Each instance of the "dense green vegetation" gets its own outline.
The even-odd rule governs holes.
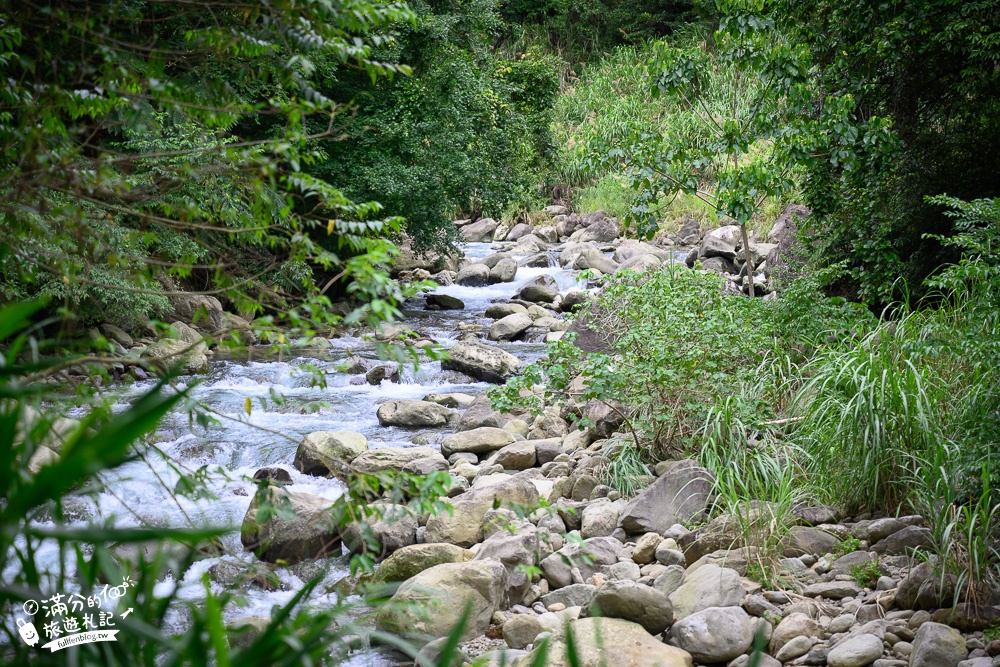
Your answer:
[[[252,2],[0,0],[0,498],[0,571],[18,571],[0,587],[0,613],[51,584],[88,590],[120,575],[107,545],[155,540],[179,544],[187,566],[218,531],[59,527],[73,498],[95,492],[105,474],[150,447],[146,437],[168,410],[187,410],[196,424],[211,418],[166,379],[127,411],[115,415],[99,388],[119,360],[88,340],[85,328],[107,322],[137,333],[168,315],[178,294],[211,295],[261,328],[280,327],[279,343],[349,324],[399,319],[402,300],[419,288],[388,278],[399,242],[444,251],[455,239],[454,218],[490,216],[512,220],[557,199],[582,212],[604,208],[637,235],[663,235],[691,218],[708,226],[732,221],[761,238],[787,201],[803,201],[814,211],[797,243],[807,259],[804,275],[767,301],[726,295],[717,276],[674,267],[654,274],[616,273],[584,315],[612,341],[609,354],[583,354],[568,336],[550,346],[548,357],[493,395],[496,406],[513,409],[599,400],[623,415],[623,432],[606,450],[601,480],[632,496],[658,461],[689,455],[716,473],[716,514],[731,518],[758,552],[752,575],[771,581],[796,504],[817,501],[857,513],[919,512],[930,521],[942,570],[955,574],[963,600],[997,602],[1000,510],[1000,208],[995,200],[1000,167],[1000,2],[784,2],[564,1]],[[228,644],[221,610],[232,596],[208,591],[202,605],[151,593],[170,560],[162,554],[135,572],[138,592],[128,640],[75,657],[83,664],[270,664],[333,663],[348,650],[355,629],[342,606],[320,612],[307,606],[316,581],[299,591],[261,636],[242,649]],[[335,512],[337,524],[373,518],[365,509],[376,496],[440,511],[443,479],[353,479]],[[89,415],[67,440],[58,463],[35,475],[28,465],[66,412],[76,409]],[[63,566],[40,572],[37,553],[44,542],[77,565],[72,583]],[[85,360],[94,380],[61,392],[60,372]],[[187,634],[167,637],[159,627],[179,607],[191,620]],[[29,661],[12,627],[3,626],[16,661]],[[373,565],[365,552],[354,565]]]

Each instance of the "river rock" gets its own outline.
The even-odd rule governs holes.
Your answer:
[[[624,619],[638,624],[651,634],[656,635],[669,628],[673,620],[673,610],[670,600],[666,595],[652,587],[630,581],[609,581],[598,588],[582,612],[585,616],[599,616]]]
[[[456,275],[454,282],[459,285],[474,287],[479,287],[489,285],[490,269],[486,265],[479,263],[475,263],[462,268]]]
[[[423,571],[404,582],[386,605],[380,609],[376,618],[376,629],[397,635],[422,639],[446,637],[457,625],[466,609],[470,611],[462,636],[465,640],[485,633],[495,612],[506,607],[507,571],[500,562],[489,560],[456,563],[442,563]]]
[[[572,584],[551,592],[543,596],[540,601],[547,608],[556,604],[560,604],[567,608],[574,607],[582,607],[586,605],[598,587],[590,584],[580,583],[582,584]]]
[[[533,325],[533,321],[527,313],[515,313],[495,321],[490,327],[488,333],[489,340],[502,341],[511,340],[518,337]]]
[[[872,546],[872,551],[882,555],[908,555],[915,549],[933,550],[933,536],[930,530],[916,525],[910,525],[888,536]]]
[[[475,397],[468,394],[453,392],[454,393],[438,394],[437,393],[425,395],[421,400],[432,402],[450,408],[468,408],[475,401]]]
[[[173,293],[168,298],[173,309],[173,316],[186,324],[195,325],[210,332],[216,332],[222,330],[224,323],[223,309],[219,300],[212,296],[187,293]]]
[[[625,506],[621,513],[619,525],[627,533],[641,533],[652,532],[663,534],[674,524],[688,521],[705,510],[712,487],[712,474],[692,460],[682,460],[674,463],[654,482]]]
[[[672,625],[670,632],[670,638],[674,644],[691,655],[693,659],[699,662],[712,664],[726,662],[746,653],[753,640],[754,624],[751,618],[742,608],[735,606],[726,607],[710,607],[684,617]]]
[[[832,552],[839,543],[838,538],[827,532],[814,527],[800,526],[794,526],[789,529],[784,548],[784,557],[793,558],[805,555],[821,555]]]
[[[111,323],[104,323],[99,325],[100,332],[108,339],[120,345],[126,350],[131,349],[134,345],[134,340],[129,334],[119,327]]]
[[[534,303],[552,303],[559,295],[558,290],[552,287],[536,284],[530,284],[523,287],[517,294],[517,298],[526,301]]]
[[[494,234],[499,224],[497,221],[491,218],[482,218],[475,222],[462,226],[459,230],[459,235],[462,241],[470,243],[491,242]]]
[[[337,470],[342,466],[348,464],[368,449],[368,441],[364,435],[351,431],[319,431],[308,434],[298,446],[293,463],[294,467],[304,474],[326,476]]]
[[[485,312],[485,317],[492,319],[497,320],[516,313],[522,313],[526,314],[528,312],[526,307],[520,304],[514,303],[500,303],[490,305]]]
[[[501,530],[492,534],[480,545],[473,560],[495,560],[501,562],[507,570],[508,578],[507,593],[512,604],[521,601],[531,585],[531,580],[525,569],[536,566],[539,543],[535,528],[531,523],[518,528],[516,533],[511,533],[506,530]]]
[[[181,373],[188,374],[204,373],[208,372],[207,345],[203,342],[191,343],[177,339],[163,338],[146,347],[141,356],[144,359],[151,360],[155,365],[164,370],[175,367],[179,367]]]
[[[470,490],[452,499],[453,510],[451,514],[445,513],[432,516],[428,519],[424,536],[425,542],[442,542],[469,547],[483,540],[483,521],[487,512],[498,506],[518,505],[532,507],[538,503],[539,496],[536,487],[528,480],[514,477],[509,478],[487,486]]]
[[[508,445],[515,442],[515,438],[509,433],[500,428],[492,427],[481,427],[458,432],[444,438],[441,444],[441,454],[449,458],[453,453],[462,452],[480,454],[487,454],[499,450]]]
[[[511,229],[503,240],[516,242],[519,239],[532,233],[532,226],[526,223],[519,223],[512,227]]]
[[[801,593],[807,597],[820,597],[838,600],[844,598],[857,596],[862,590],[860,586],[852,581],[833,581],[829,582],[820,582],[806,586]]]
[[[912,645],[912,649],[909,663],[910,667],[956,667],[967,655],[966,643],[961,633],[951,627],[938,623],[929,622],[922,624],[917,630]]]
[[[802,612],[793,612],[780,621],[772,633],[769,644],[770,654],[775,655],[789,642],[798,637],[823,637],[823,627],[815,620]]]
[[[578,568],[584,580],[599,572],[602,566],[610,565],[618,561],[617,555],[622,543],[612,537],[595,537],[584,540],[582,544],[574,542],[566,545],[542,560],[540,565],[544,577],[554,589],[568,586],[573,583],[572,570]]]
[[[405,546],[398,549],[379,565],[373,577],[373,583],[379,584],[404,581],[431,567],[444,563],[458,563],[471,560],[473,552],[454,545],[441,543],[426,543]]]
[[[533,643],[538,635],[543,631],[543,627],[536,617],[526,614],[515,614],[502,625],[503,636],[504,640],[509,647],[516,649],[522,649]]]
[[[496,464],[500,465],[506,470],[526,470],[535,467],[537,461],[534,441],[528,440],[513,443],[505,446],[496,452],[492,459]]]
[[[616,249],[613,255],[613,260],[621,264],[622,263],[639,256],[648,255],[654,256],[664,264],[672,260],[672,253],[647,243],[632,239],[624,239]]]
[[[490,269],[488,280],[489,284],[506,283],[514,281],[517,272],[518,266],[517,262],[512,257],[504,257]]]
[[[440,405],[426,401],[404,399],[391,401],[383,404],[377,409],[377,416],[381,426],[395,426],[412,428],[417,427],[435,427],[447,425],[455,413]]]
[[[582,242],[608,243],[618,238],[618,229],[616,224],[609,217],[596,221],[586,227],[579,239]]]
[[[865,667],[881,657],[883,650],[883,643],[881,639],[873,635],[866,634],[851,638],[839,643],[832,648],[827,657],[827,663],[829,667]]]
[[[305,493],[291,492],[277,486],[266,486],[258,489],[244,517],[241,529],[241,541],[244,547],[253,552],[260,560],[273,563],[280,561],[293,563],[340,553],[340,542],[330,509],[335,501]],[[274,506],[287,508],[292,514],[290,518],[272,512],[263,524],[257,522],[258,511],[265,502]]]
[[[446,294],[428,294],[426,298],[427,309],[429,310],[433,308],[439,310],[463,310],[465,306],[464,302],[457,298]]]
[[[572,265],[574,268],[582,270],[593,269],[599,271],[603,274],[608,274],[616,272],[619,267],[618,263],[608,257],[598,249],[591,246],[582,249],[579,253]]]
[[[582,512],[581,525],[581,536],[585,538],[609,536],[614,532],[618,524],[621,509],[624,504],[620,501],[611,502],[605,499],[600,499],[587,505]]]
[[[576,661],[571,662],[567,655],[565,627],[558,627],[551,637],[545,662],[546,667],[607,667],[612,665],[616,667],[693,667],[692,657],[687,652],[659,641],[639,625],[623,619],[609,618],[584,618],[571,622],[568,627],[572,633],[576,652]],[[518,663],[518,667],[528,667],[535,663],[540,648],[536,648]]]
[[[441,454],[433,447],[386,447],[367,451],[358,456],[352,461],[351,466],[355,471],[365,474],[370,474],[392,470],[399,471],[411,462]]]
[[[730,243],[723,239],[709,234],[703,240],[699,252],[704,264],[704,261],[710,258],[719,257],[732,262],[736,256],[736,249],[735,244]]]
[[[519,372],[521,365],[520,359],[500,348],[474,341],[465,341],[457,344],[448,350],[448,358],[441,361],[442,370],[455,370],[465,373],[485,382],[502,383]]]
[[[734,570],[711,564],[707,564],[695,570],[686,572],[680,587],[670,597],[676,618],[681,619],[710,607],[726,607],[739,606],[746,595],[742,585],[740,575]]]
[[[341,536],[345,544],[352,553],[363,552],[367,547],[377,555],[384,556],[404,547],[415,544],[418,519],[407,506],[385,503],[375,503],[371,506],[374,511],[372,515],[366,518],[364,524],[357,522],[351,522],[341,528]],[[368,544],[371,539],[374,543]]]
[[[620,264],[616,271],[630,270],[639,273],[644,273],[659,270],[662,266],[662,262],[655,256],[646,254],[631,258]]]

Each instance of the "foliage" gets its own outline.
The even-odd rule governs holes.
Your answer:
[[[942,270],[929,285],[939,291],[938,308],[914,311],[902,306],[890,313],[854,349],[821,351],[802,371],[808,379],[798,395],[796,411],[803,419],[794,436],[812,456],[817,476],[831,481],[826,486],[831,498],[852,508],[892,509],[907,501],[913,488],[908,476],[914,465],[924,467],[943,447],[963,443],[950,469],[964,488],[976,489],[982,462],[991,460],[1000,431],[996,410],[1000,403],[996,379],[999,324],[996,307],[999,284],[996,268],[1000,263],[993,225],[995,209],[992,203],[958,204],[960,233],[952,242],[966,253],[961,261]],[[991,487],[996,489],[996,472],[992,472]]]
[[[838,558],[849,553],[852,553],[861,549],[861,541],[857,538],[853,536],[849,536],[838,543],[834,549],[833,554]]]
[[[882,575],[881,567],[878,558],[855,564],[851,569],[851,575],[859,586],[875,589],[878,580]]]
[[[799,463],[800,455],[794,448],[783,446],[766,430],[754,432],[740,419],[732,397],[727,397],[718,408],[712,408],[707,417],[698,454],[699,463],[714,474],[713,489],[717,512],[734,525],[739,545],[746,548],[747,559],[762,583],[774,586],[779,585],[780,576],[778,562],[783,556],[789,529],[796,523],[792,508],[809,500],[809,489],[802,483],[803,473]]]
[[[674,266],[643,275],[625,270],[609,278],[597,301],[578,316],[611,347],[611,353],[584,353],[567,337],[548,345],[548,357],[527,367],[522,375],[490,394],[496,408],[505,409],[518,405],[538,410],[542,403],[567,402],[579,405],[596,398],[619,407],[627,417],[626,427],[647,460],[657,460],[695,445],[710,411],[734,395],[742,398],[734,404],[741,419],[762,421],[774,416],[786,392],[789,370],[785,362],[793,345],[807,343],[812,332],[843,329],[853,316],[853,310],[815,296],[802,287],[792,292],[789,299],[772,302],[726,296],[718,276]],[[537,385],[546,386],[542,398],[521,390]],[[582,391],[573,382],[579,377],[585,382]]]
[[[504,0],[500,5],[501,14],[507,22],[504,49],[515,50],[541,43],[558,54],[571,66],[600,57],[604,51],[622,43],[637,44],[651,38],[661,37],[693,14],[693,3],[689,0],[641,0],[637,2],[620,0],[584,0],[576,2],[565,0]]]
[[[798,166],[822,159],[837,163],[849,160],[850,152],[844,147],[855,142],[857,129],[847,122],[854,103],[850,96],[826,98],[821,118],[812,118],[813,101],[808,80],[810,64],[806,48],[792,43],[775,30],[774,20],[766,15],[763,1],[721,0],[716,3],[722,18],[712,37],[713,51],[699,44],[682,49],[664,42],[656,43],[646,67],[646,81],[654,98],[667,94],[687,111],[692,128],[670,128],[665,132],[644,130],[627,138],[621,146],[601,145],[596,150],[608,164],[621,164],[637,196],[631,215],[640,236],[652,236],[658,229],[659,201],[683,193],[703,199],[720,216],[727,215],[743,229],[743,245],[748,245],[746,226],[759,213],[766,198],[779,198],[795,188],[793,176]],[[724,86],[712,81],[723,77]]]
[[[992,488],[991,477],[995,464],[991,457],[982,461],[978,479],[970,479],[959,463],[967,459],[955,445],[942,444],[925,457],[914,462],[914,473],[908,480],[912,486],[915,507],[929,520],[934,540],[934,551],[939,558],[936,568],[941,578],[951,575],[956,579],[954,602],[963,601],[976,605],[994,604],[1000,592],[1000,550],[996,547],[995,537],[1000,529],[1000,504]]]
[[[372,50],[388,42],[387,27],[412,16],[402,4],[359,1],[337,6],[315,0],[301,3],[203,3],[196,12],[185,2],[119,2],[96,4],[56,1],[40,9],[30,3],[6,2],[0,6],[0,65],[4,78],[0,137],[3,244],[0,248],[0,283],[8,299],[46,295],[85,325],[111,319],[134,329],[167,309],[166,300],[181,282],[213,294],[250,316],[268,309],[273,317],[330,324],[336,320],[318,281],[330,276],[353,279],[360,293],[386,300],[390,315],[400,294],[379,278],[395,249],[383,239],[399,227],[399,219],[377,220],[378,204],[350,202],[336,187],[303,172],[318,157],[314,141],[331,133],[342,110],[312,82],[316,61],[325,58],[382,77],[406,70],[403,66],[375,61]],[[289,264],[303,267],[296,279],[277,284]],[[324,249],[311,242],[310,233],[331,237]],[[301,300],[312,302],[286,316]],[[306,124],[323,128],[310,135]]]
[[[1000,4],[993,0],[956,3],[945,0],[867,0],[850,4],[828,0],[782,1],[775,3],[775,15],[783,20],[782,26],[810,49],[817,69],[813,80],[818,100],[848,93],[858,102],[851,116],[861,124],[884,118],[883,140],[856,144],[856,170],[830,163],[816,163],[809,168],[806,191],[821,260],[830,263],[847,262],[853,287],[867,302],[885,303],[904,295],[900,279],[919,296],[924,278],[941,265],[958,259],[954,249],[941,244],[936,235],[950,236],[953,226],[939,203],[924,198],[944,191],[966,200],[995,196],[1000,140],[1000,72],[996,45],[1000,29]]]
[[[444,246],[455,237],[451,220],[455,215],[484,214],[499,216],[511,203],[538,202],[538,187],[552,151],[547,118],[557,92],[556,59],[534,50],[506,58],[489,49],[493,33],[500,29],[495,0],[455,4],[419,1],[410,3],[416,18],[412,24],[400,25],[391,49],[379,54],[386,60],[411,65],[412,76],[376,82],[335,62],[321,91],[339,102],[355,104],[354,114],[337,136],[322,142],[324,155],[310,172],[343,185],[347,193],[355,198],[380,200],[387,213],[406,217],[406,230],[418,246]]]
[[[649,469],[642,461],[642,452],[636,447],[634,442],[626,440],[612,440],[602,452],[601,462],[596,472],[599,480],[618,492],[623,498],[631,498],[637,495],[646,485],[651,477]]]

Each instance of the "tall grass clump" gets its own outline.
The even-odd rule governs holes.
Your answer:
[[[811,494],[803,482],[804,471],[801,465],[802,453],[794,447],[781,443],[767,424],[759,425],[748,424],[741,415],[746,413],[739,408],[741,397],[731,396],[710,411],[702,431],[698,461],[714,474],[713,491],[716,513],[726,518],[734,537],[734,545],[745,547],[749,575],[765,583],[776,584],[778,577],[778,561],[782,557],[790,529],[796,523],[792,508],[809,500]]]
[[[883,323],[851,349],[822,352],[802,370],[807,379],[798,396],[795,409],[806,426],[800,430],[799,442],[810,455],[819,485],[828,496],[851,510],[896,508],[907,496],[906,471],[912,458],[922,456],[943,436],[938,412],[942,401],[947,398],[947,386],[924,361],[919,341],[928,332],[919,313],[911,313],[896,321]]]

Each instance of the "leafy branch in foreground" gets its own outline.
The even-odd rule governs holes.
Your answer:
[[[391,318],[405,293],[384,276],[396,249],[387,238],[400,231],[400,218],[378,219],[379,204],[351,202],[338,188],[305,171],[321,156],[315,140],[336,135],[343,108],[312,83],[320,59],[382,77],[408,72],[406,66],[377,61],[372,53],[391,41],[390,27],[413,19],[405,5],[391,2],[211,2],[194,5],[183,1],[87,3],[64,1],[0,3],[0,72],[7,83],[0,92],[0,224],[5,231],[0,249],[0,299],[17,300],[43,295],[66,308],[66,326],[114,321],[135,329],[171,310],[167,298],[191,290],[216,296],[247,319],[265,312],[273,321],[307,329],[336,323],[340,319],[326,291],[341,280],[371,306],[361,314],[366,321]]]

